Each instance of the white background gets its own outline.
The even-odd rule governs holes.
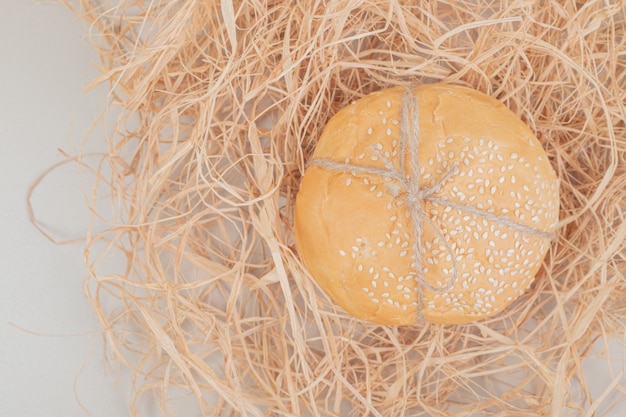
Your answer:
[[[105,372],[102,337],[99,333],[100,327],[83,292],[84,272],[81,244],[59,246],[53,244],[35,229],[28,220],[26,198],[29,187],[44,170],[63,159],[58,148],[75,154],[90,125],[102,108],[105,97],[102,91],[84,94],[83,89],[97,74],[94,64],[98,58],[86,39],[87,28],[67,9],[59,4],[32,2],[28,0],[1,0],[0,9],[0,321],[0,417],[68,417],[92,415],[96,417],[128,416],[128,383],[123,374],[119,385],[114,372]],[[37,216],[56,239],[63,240],[79,237],[88,219],[78,186],[75,167],[67,165],[47,177],[32,197]]]
[[[86,39],[86,27],[66,9],[58,4],[38,4],[25,0],[3,0],[0,9],[0,333],[0,417],[42,416],[86,416],[105,417],[128,416],[129,376],[124,374],[118,379],[114,373],[106,373],[103,358],[103,344],[99,326],[83,292],[84,273],[81,244],[58,246],[51,243],[30,224],[27,212],[26,196],[30,186],[44,170],[63,159],[58,148],[74,153],[80,145],[92,122],[104,105],[104,91],[83,94],[83,88],[98,74],[93,65],[98,59]],[[75,167],[67,166],[48,176],[34,194],[33,201],[37,216],[56,239],[63,240],[80,236],[88,219],[77,183]],[[601,359],[586,360],[587,375],[597,396],[609,381],[606,362]],[[626,416],[626,401],[610,412],[611,416]],[[623,356],[619,346],[613,343],[611,350],[615,357]],[[613,371],[619,371],[623,365],[615,362]]]

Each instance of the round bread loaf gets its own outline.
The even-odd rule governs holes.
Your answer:
[[[558,220],[559,199],[557,178],[540,143],[527,126],[500,102],[477,91],[460,86],[434,84],[415,87],[407,94],[404,88],[393,88],[373,93],[345,107],[328,122],[302,180],[295,206],[295,234],[298,251],[309,272],[337,304],[355,317],[380,324],[401,325],[416,323],[421,316],[428,321],[447,324],[465,323],[494,316],[529,288],[547,251]]]

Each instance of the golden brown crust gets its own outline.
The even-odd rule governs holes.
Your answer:
[[[463,211],[425,201],[424,210],[452,248],[457,261],[457,281],[451,290],[444,292],[423,291],[422,304],[418,303],[420,291],[413,265],[413,235],[410,216],[403,198],[394,198],[388,187],[389,181],[377,175],[338,171],[311,165],[305,173],[296,202],[295,215],[296,243],[301,257],[311,274],[336,303],[354,316],[377,323],[402,325],[417,322],[417,305],[422,305],[425,319],[440,323],[463,323],[492,316],[502,310],[530,285],[549,246],[549,239],[529,235]],[[474,90],[452,85],[426,85],[415,88],[419,111],[419,146],[420,188],[429,187],[456,163],[460,171],[443,185],[437,196],[498,215],[539,230],[553,231],[558,218],[558,188],[556,176],[540,144],[528,127],[500,102]],[[320,138],[313,158],[324,158],[343,163],[385,169],[384,164],[370,148],[377,145],[382,154],[399,164],[400,111],[404,89],[394,88],[371,94],[341,110],[329,122]],[[451,277],[452,263],[449,251],[431,226],[425,221],[421,240],[423,269],[426,280],[435,287],[441,287]]]

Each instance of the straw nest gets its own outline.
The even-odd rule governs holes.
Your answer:
[[[100,55],[100,76],[93,83],[109,88],[106,122],[106,151],[97,159],[72,156],[96,173],[90,206],[103,228],[86,230],[87,294],[102,325],[110,355],[135,374],[130,409],[136,415],[144,402],[158,405],[163,414],[270,416],[589,416],[605,414],[626,390],[622,372],[601,396],[592,397],[581,363],[595,341],[623,334],[626,321],[626,198],[626,11],[622,1],[451,0],[438,2],[389,0],[222,0],[86,0],[71,9],[88,24],[90,39]],[[532,288],[510,308],[493,319],[469,325],[447,326],[420,323],[404,327],[379,326],[356,320],[335,306],[304,270],[293,243],[293,204],[303,170],[327,121],[338,109],[370,92],[393,86],[435,82],[454,83],[472,87],[499,99],[523,119],[538,136],[561,180],[561,217],[558,235]],[[110,214],[96,212],[104,191],[111,197]]]

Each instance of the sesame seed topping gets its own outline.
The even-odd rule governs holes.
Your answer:
[[[353,259],[346,267],[358,269],[362,283],[357,285],[374,304],[382,303],[406,310],[411,306],[446,311],[456,311],[467,316],[481,316],[499,309],[504,298],[501,294],[523,293],[532,281],[533,268],[540,264],[549,242],[512,230],[508,226],[434,201],[441,199],[469,206],[531,227],[546,222],[559,221],[554,202],[546,194],[558,197],[559,187],[551,181],[546,180],[535,165],[527,162],[511,149],[523,149],[498,144],[490,138],[438,138],[419,165],[420,188],[432,187],[454,166],[459,170],[435,190],[434,198],[425,201],[423,210],[441,232],[439,238],[430,232],[424,233],[421,244],[415,245],[411,209],[405,190],[390,191],[390,185],[398,185],[400,181],[371,173],[363,174],[352,171],[352,177],[339,179],[338,183],[371,191],[370,197],[387,197],[377,203],[388,210],[382,219],[370,219],[384,227],[379,236],[365,233],[351,246]],[[355,153],[351,159],[384,161],[371,165],[383,170],[389,162],[398,165],[400,127],[399,122],[381,111],[372,126],[362,125],[372,137],[376,151]],[[443,287],[454,272],[459,279],[449,291],[432,293],[428,291],[420,292],[420,276],[425,275]],[[378,108],[392,108],[392,101],[388,100]],[[339,249],[339,255],[345,257],[350,250]],[[415,271],[420,256],[421,270],[418,275]],[[522,183],[509,189],[508,184],[517,184],[517,175]],[[355,165],[367,167],[367,160]],[[456,260],[456,273],[452,265],[452,260]],[[390,267],[381,265],[384,259]],[[530,174],[523,173],[524,166]],[[345,158],[347,165],[351,158]]]

